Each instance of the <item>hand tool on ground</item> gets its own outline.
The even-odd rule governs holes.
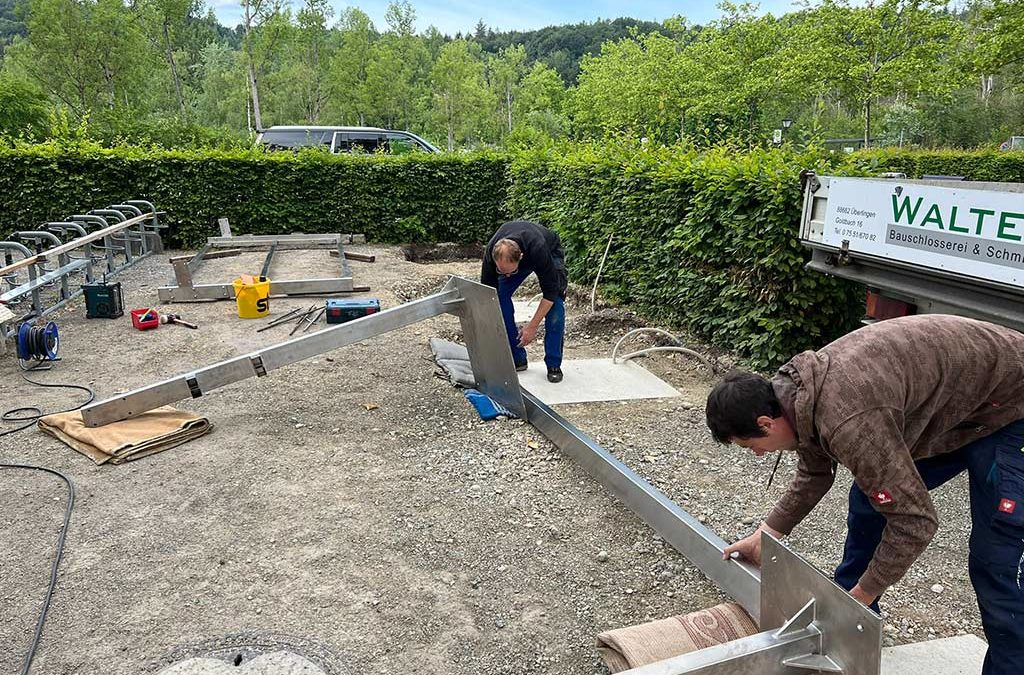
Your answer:
[[[256,330],[256,332],[261,332],[286,322],[290,320],[294,320],[297,314],[301,312],[304,317],[310,311],[302,312],[301,308],[296,308],[283,315],[272,319],[264,326]]]
[[[195,324],[181,319],[180,315],[174,314],[165,314],[160,316],[160,324],[179,324],[191,329],[196,329],[199,327]]]

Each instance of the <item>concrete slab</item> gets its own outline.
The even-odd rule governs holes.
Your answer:
[[[514,313],[515,319],[517,323],[524,323],[529,321],[534,315],[539,305],[539,300],[533,302],[522,300],[513,300]]]
[[[968,634],[917,643],[884,648],[882,652],[881,675],[980,675],[988,643],[974,635]]]
[[[563,361],[562,367],[564,378],[561,383],[549,383],[546,378],[547,369],[543,361],[530,362],[528,370],[518,373],[520,385],[548,405],[571,403],[677,397],[682,395],[670,385],[632,361],[612,363],[611,359],[580,359]]]

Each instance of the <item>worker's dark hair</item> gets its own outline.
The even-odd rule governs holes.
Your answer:
[[[522,251],[516,241],[505,238],[496,242],[493,248],[493,256],[495,260],[500,259],[513,263],[519,263],[522,257]]]
[[[761,416],[776,418],[782,416],[782,408],[769,381],[762,376],[743,371],[733,371],[728,374],[713,388],[708,397],[706,407],[707,424],[715,440],[726,445],[736,438],[744,439],[762,437],[766,435],[757,423],[757,418]]]

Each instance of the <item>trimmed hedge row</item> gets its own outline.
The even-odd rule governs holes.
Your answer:
[[[856,326],[864,299],[857,286],[803,270],[808,256],[796,237],[801,207],[799,167],[812,165],[822,173],[830,171],[829,158],[778,151],[756,151],[740,155],[721,150],[698,155],[656,151],[621,156],[590,148],[564,154],[543,151],[520,155],[511,166],[510,212],[550,224],[560,231],[574,280],[592,280],[610,234],[615,236],[601,281],[606,293],[651,318],[690,329],[717,344],[750,356],[755,367],[775,366],[800,350],[822,344]]]
[[[963,176],[970,181],[1024,182],[1024,152],[989,151],[923,151],[888,149],[860,151],[849,156],[846,163],[850,170],[874,174],[886,171],[904,172],[909,178],[918,178],[927,175]]]
[[[0,148],[0,234],[128,198],[145,197],[170,214],[170,244],[196,246],[216,232],[216,217],[228,216],[237,233],[338,232],[361,233],[378,242],[482,242],[507,218],[534,218],[560,231],[575,281],[592,281],[609,235],[616,235],[602,280],[606,293],[652,319],[691,330],[717,344],[746,355],[757,368],[774,366],[802,349],[817,347],[855,327],[864,305],[861,287],[803,270],[809,254],[797,241],[801,202],[798,172],[809,167],[821,174],[875,175],[884,171],[902,171],[915,178],[924,174],[965,175],[968,179],[1024,182],[1024,152],[929,152],[878,150],[842,156],[781,150],[687,152],[676,149],[642,150],[588,146],[569,146],[524,152],[512,157],[492,153],[398,157],[331,155],[323,153],[186,152],[48,145]]]
[[[257,151],[209,152],[152,151],[135,149],[64,148],[52,144],[0,150],[0,234],[34,227],[40,223],[130,198],[145,198],[169,214],[171,245],[196,246],[217,233],[216,218],[227,216],[235,233],[271,234],[298,231],[309,233],[364,233],[374,241],[478,241],[486,238],[505,218],[507,159],[497,154],[409,156],[395,157],[331,155],[325,153],[269,154]]]

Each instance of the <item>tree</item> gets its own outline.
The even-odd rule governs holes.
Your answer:
[[[364,125],[369,108],[368,95],[366,90],[367,72],[371,59],[372,45],[376,32],[369,17],[359,9],[350,7],[343,11],[336,27],[338,34],[339,45],[330,64],[330,82],[327,105],[330,113],[337,117],[343,122]]]
[[[199,62],[195,69],[201,85],[196,101],[196,112],[199,120],[206,125],[237,129],[247,129],[247,103],[249,99],[247,69],[243,54],[218,41],[214,41],[205,46],[200,54]]]
[[[297,61],[297,76],[293,81],[298,86],[300,99],[303,107],[303,116],[305,121],[315,125],[320,119],[326,96],[326,88],[324,83],[326,75],[326,65],[330,60],[327,22],[333,12],[327,0],[304,0],[305,4],[298,14],[298,39],[296,40],[299,54]]]
[[[446,131],[448,151],[454,150],[455,143],[479,133],[482,127],[481,113],[489,108],[493,100],[487,89],[484,74],[484,66],[479,56],[472,53],[469,42],[458,40],[446,44],[441,51],[431,73],[431,81],[436,107],[436,112]]]
[[[624,134],[648,137],[663,143],[671,143],[679,138],[685,108],[684,100],[692,81],[687,60],[675,41],[658,33],[652,33],[605,44],[599,56],[583,58],[577,87],[571,91],[566,105],[574,126],[580,135]]]
[[[963,40],[963,26],[944,11],[945,0],[871,0],[864,6],[853,6],[850,0],[823,0],[802,25],[825,81],[858,103],[863,113],[864,144],[870,146],[872,117],[876,102],[883,97],[912,94],[950,92],[964,81],[964,73],[950,67],[956,50]]]
[[[490,59],[491,84],[497,96],[501,102],[503,116],[507,125],[506,132],[511,133],[513,129],[513,109],[520,82],[524,72],[526,57],[525,48],[520,45],[505,48],[495,57]]]
[[[34,135],[42,131],[46,121],[48,109],[47,100],[43,92],[30,81],[0,70],[0,136],[15,137],[25,135]]]
[[[414,9],[408,0],[393,0],[388,6],[385,15],[385,21],[393,33],[400,37],[409,37],[414,35],[414,30],[416,14]]]
[[[252,123],[249,128],[263,129],[263,116],[260,103],[259,82],[271,60],[275,55],[281,40],[288,27],[287,17],[282,14],[282,0],[242,0],[244,37],[243,46],[245,52],[248,82],[252,107]]]
[[[199,0],[132,0],[129,6],[138,18],[153,48],[162,53],[170,74],[179,113],[184,120],[188,118],[188,108],[184,91],[183,76],[174,53],[182,46],[183,30],[190,18],[194,18],[199,9]]]
[[[5,62],[13,71],[27,75],[47,93],[64,104],[80,118],[95,110],[113,111],[118,108],[130,109],[137,105],[148,106],[145,83],[149,75],[157,70],[158,66],[137,23],[121,0],[35,0],[27,9],[28,38],[7,48]]]
[[[717,121],[729,121],[733,137],[743,137],[750,144],[761,142],[765,136],[763,125],[767,123],[774,127],[785,113],[806,98],[808,88],[813,87],[814,80],[802,69],[795,67],[801,57],[792,47],[789,23],[775,18],[770,14],[758,16],[754,5],[723,2],[718,5],[724,15],[711,23],[685,46],[683,53],[688,63],[685,69],[689,74],[689,82],[681,95],[688,115],[703,128],[711,127]]]

